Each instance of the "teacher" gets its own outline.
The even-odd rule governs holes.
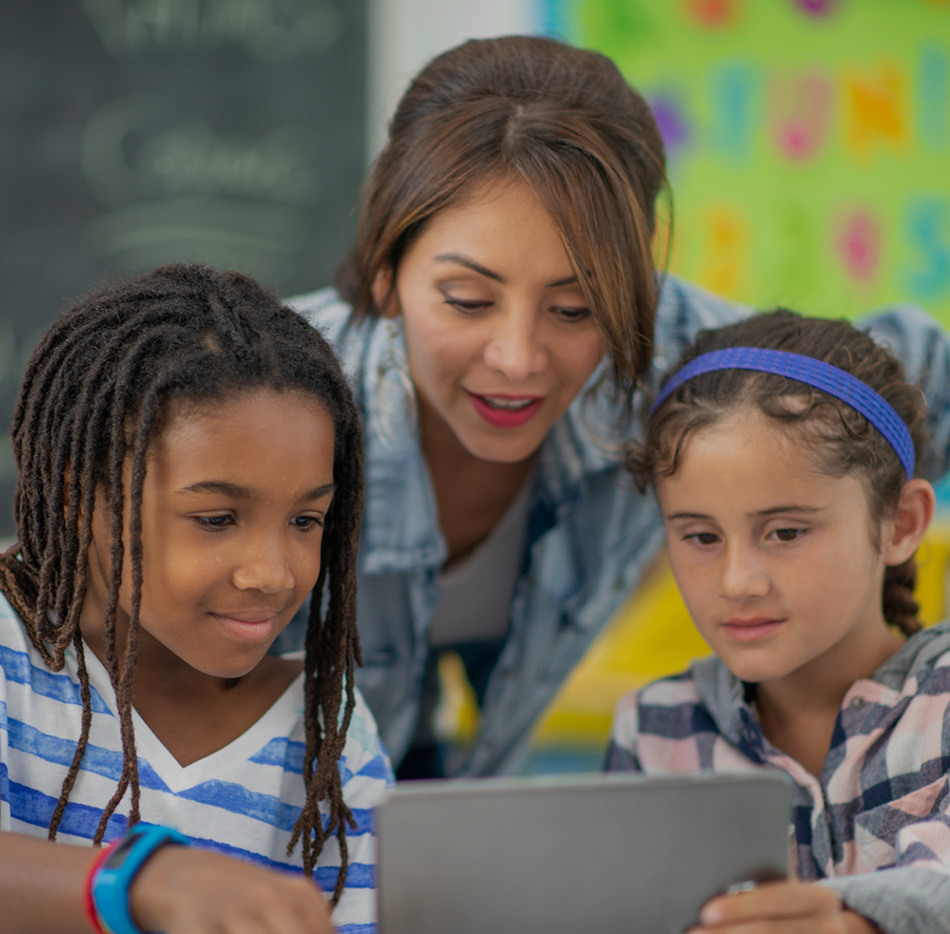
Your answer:
[[[637,388],[675,359],[696,331],[729,323],[748,311],[654,270],[654,251],[664,248],[654,205],[668,192],[663,143],[648,105],[606,57],[544,38],[508,37],[468,42],[434,59],[411,84],[394,114],[388,140],[368,179],[355,248],[341,268],[336,287],[298,298],[291,303],[325,333],[343,360],[365,421],[367,493],[358,568],[358,614],[364,665],[357,678],[401,777],[490,774],[514,770],[536,720],[591,642],[630,592],[663,541],[662,521],[652,498],[638,495],[624,478],[621,443],[636,431]],[[449,757],[430,722],[439,696],[436,660],[446,649],[460,653],[481,709],[479,732],[470,748]],[[948,347],[926,315],[912,312],[883,321],[910,352],[910,343],[931,347],[931,380],[947,395]],[[280,644],[291,648],[296,633],[289,631]]]

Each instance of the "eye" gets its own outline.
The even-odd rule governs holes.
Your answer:
[[[230,514],[208,515],[201,515],[192,517],[197,524],[202,528],[209,531],[220,531],[234,524],[236,518]]]
[[[323,528],[324,524],[324,520],[322,516],[304,515],[294,517],[290,523],[296,528],[305,532],[310,532],[318,528]]]
[[[447,295],[443,303],[465,314],[473,314],[491,305],[491,302],[479,300],[462,300],[453,298]]]
[[[781,542],[791,542],[796,540],[805,534],[806,530],[802,528],[780,528],[769,533]]]
[[[716,533],[710,532],[698,532],[685,535],[683,541],[692,541],[701,546],[709,546],[718,543],[720,539]]]
[[[556,307],[551,310],[563,321],[570,323],[580,322],[591,317],[591,313],[589,309],[585,307]]]

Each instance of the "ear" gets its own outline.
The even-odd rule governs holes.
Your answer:
[[[904,485],[896,511],[888,524],[887,534],[884,543],[884,557],[886,565],[900,565],[913,555],[929,527],[935,513],[935,496],[933,488],[926,480],[915,478]]]
[[[395,290],[394,273],[392,266],[387,264],[377,272],[372,285],[372,292],[374,303],[382,316],[388,318],[397,318],[400,312],[398,297]]]

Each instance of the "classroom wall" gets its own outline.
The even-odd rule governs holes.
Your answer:
[[[908,0],[904,2],[825,0],[548,0],[546,27],[609,54],[653,103],[667,144],[676,200],[672,268],[720,293],[759,305],[787,304],[816,314],[853,316],[879,303],[909,301],[921,304],[950,325],[950,4],[945,0]]]
[[[537,0],[481,0],[475,3],[464,0],[369,0],[368,27],[369,31],[367,131],[367,156],[370,161],[384,141],[387,121],[409,80],[434,56],[468,39],[510,34],[538,33],[543,25],[542,9]]]
[[[123,275],[179,260],[199,260],[224,268],[241,268],[289,294],[325,285],[355,229],[355,205],[365,172],[367,85],[367,0],[2,0],[0,14],[0,430],[5,432],[26,359],[64,301],[91,288],[105,275]],[[12,534],[11,503],[14,472],[9,444],[0,444],[0,539]]]
[[[950,0],[659,0],[490,0],[476,5],[419,0],[375,0],[371,5],[370,107],[368,136],[371,154],[379,146],[387,115],[405,82],[433,53],[467,37],[520,32],[546,33],[607,53],[653,104],[667,145],[675,200],[671,269],[724,295],[761,306],[783,304],[818,314],[854,316],[883,303],[915,301],[950,326]]]

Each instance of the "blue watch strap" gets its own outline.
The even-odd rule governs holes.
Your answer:
[[[133,827],[96,870],[91,886],[92,898],[95,909],[104,927],[114,934],[143,934],[132,919],[129,902],[129,889],[136,875],[157,849],[168,844],[188,845],[188,838],[173,829],[159,826],[148,826],[139,824]]]

